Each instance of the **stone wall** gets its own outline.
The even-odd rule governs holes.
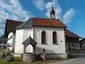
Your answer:
[[[27,63],[34,61],[35,59],[35,54],[27,53],[25,54],[23,54],[23,61],[25,62],[29,62]]]

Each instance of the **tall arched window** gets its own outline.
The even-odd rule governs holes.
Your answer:
[[[42,44],[46,44],[46,32],[44,31],[42,31],[41,36],[41,40]]]
[[[57,34],[54,30],[53,35],[53,44],[57,44]]]

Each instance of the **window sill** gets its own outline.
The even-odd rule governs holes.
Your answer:
[[[58,45],[58,43],[54,44],[52,45]]]
[[[47,43],[45,44],[41,44],[44,45],[49,45]]]

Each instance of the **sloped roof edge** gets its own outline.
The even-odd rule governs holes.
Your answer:
[[[37,44],[35,40],[31,38],[31,36],[27,38],[22,44],[26,45],[26,44],[30,45],[28,44],[35,45]]]
[[[69,37],[76,38],[81,38],[81,37],[73,32],[69,31],[71,30],[65,29],[65,35]]]

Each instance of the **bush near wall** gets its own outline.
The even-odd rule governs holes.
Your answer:
[[[0,49],[0,58],[4,58],[11,53],[9,50],[5,49]]]

